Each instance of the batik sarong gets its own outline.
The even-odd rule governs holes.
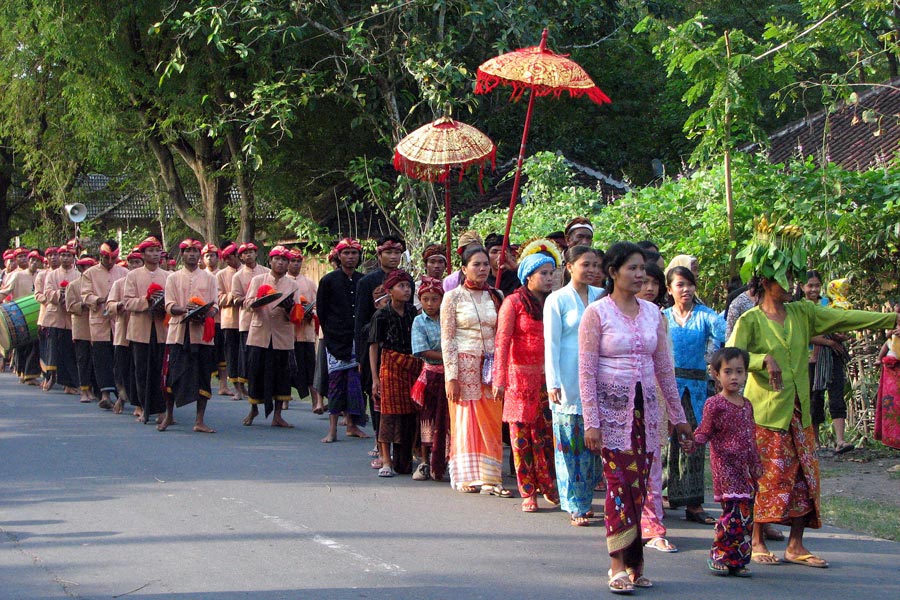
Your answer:
[[[521,497],[526,498],[540,493],[555,500],[558,496],[556,485],[556,475],[553,459],[553,451],[554,447],[550,424],[548,417],[550,411],[546,392],[541,392],[541,406],[533,423],[510,423],[510,436],[518,487]]]
[[[739,569],[749,564],[751,557],[751,533],[753,525],[753,501],[746,498],[727,499],[722,502],[723,513],[714,526],[714,539],[710,552],[710,559],[714,562],[724,565],[731,569]]]
[[[363,415],[365,409],[358,363],[353,355],[349,361],[340,360],[326,351],[328,375],[328,407],[330,414],[340,414],[345,412],[350,415],[355,416]]]
[[[895,357],[886,356],[882,361],[883,365],[877,396],[874,438],[893,448],[900,449],[900,364]]]
[[[795,407],[788,431],[774,430],[756,425],[756,439],[763,471],[755,504],[754,520],[758,523],[772,523],[790,525],[793,518],[807,516],[806,526],[810,528],[821,528],[820,513],[819,463],[815,455],[815,436],[813,425],[803,428],[799,403]]]
[[[428,460],[432,479],[439,481],[443,479],[447,468],[447,456],[449,445],[449,411],[446,393],[443,365],[436,365],[425,363],[411,393],[412,399],[419,407],[420,442],[425,445],[430,445],[430,453]]]
[[[567,414],[554,412],[552,416],[555,445],[555,469],[561,509],[573,516],[582,517],[591,510],[594,489],[602,475],[602,463],[600,457],[586,448],[584,441],[584,425],[583,416],[578,414]]]

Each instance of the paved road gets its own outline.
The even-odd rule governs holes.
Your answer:
[[[216,397],[207,413],[217,435],[190,433],[191,410],[183,409],[175,415],[181,422],[164,434],[56,392],[47,394],[19,385],[6,373],[0,379],[0,598],[249,598],[498,598],[607,597],[604,574],[608,566],[602,527],[569,527],[566,515],[546,509],[532,516],[519,512],[519,501],[452,493],[446,484],[412,481],[407,477],[380,480],[368,466],[369,441],[345,440],[324,447],[320,442],[327,420],[310,413],[308,404],[298,404],[285,415],[298,429],[277,431],[261,423],[249,428],[239,425],[247,405]],[[638,594],[646,597],[719,598],[736,594],[758,598],[900,598],[900,545],[829,527],[809,534],[809,546],[830,560],[834,568],[821,570],[796,566],[756,567],[754,579],[713,578],[704,566],[712,529],[683,522],[672,512],[669,520],[670,536],[683,551],[669,556],[649,550],[647,573],[658,586]]]

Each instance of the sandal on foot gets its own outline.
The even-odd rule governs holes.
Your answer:
[[[716,520],[704,510],[695,512],[685,509],[685,520],[707,525],[715,524]]]
[[[783,563],[775,554],[770,551],[764,552],[751,552],[751,561],[758,564],[767,565],[779,565]]]
[[[849,443],[845,443],[834,449],[834,455],[839,455],[855,450],[855,446]]]
[[[644,546],[666,553],[675,553],[679,551],[673,544],[663,537],[654,537],[647,542]]]
[[[380,458],[376,458],[370,462],[370,464],[371,468],[376,469],[381,469],[383,466],[383,462]]]
[[[485,495],[490,495],[502,498],[512,498],[512,494],[509,490],[504,488],[499,484],[497,485],[484,485],[481,487],[480,494]]]
[[[570,525],[578,527],[583,527],[590,526],[590,519],[585,515],[570,515]]]
[[[753,576],[751,570],[745,567],[738,568],[729,568],[730,575],[743,578],[748,578]]]
[[[462,485],[458,488],[458,492],[471,494],[472,493],[476,493],[480,490],[475,486],[469,485]]]
[[[387,466],[384,466],[379,469],[378,473],[378,477],[388,478],[396,476],[392,468]]]
[[[653,582],[642,574],[637,575],[633,568],[627,568],[626,573],[628,574],[633,586],[636,588],[649,588],[653,587]]]
[[[380,453],[377,449],[373,449],[369,451],[368,452],[368,456],[374,458],[379,457]]]
[[[719,562],[708,559],[707,561],[708,567],[712,574],[718,576],[728,576],[730,572],[727,566]]]
[[[829,565],[825,560],[815,555],[809,553],[800,555],[790,559],[785,552],[784,559],[785,562],[805,566],[817,568],[827,568]]]
[[[621,571],[613,575],[610,569],[609,576],[608,587],[609,591],[615,594],[631,594],[634,590],[634,585],[631,581],[626,571]]]
[[[524,499],[522,503],[521,508],[522,512],[531,513],[538,512],[538,506],[536,498],[533,496]]]

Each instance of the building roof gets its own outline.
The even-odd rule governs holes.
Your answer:
[[[855,101],[840,105],[837,109],[823,110],[799,121],[792,123],[770,135],[768,157],[772,163],[787,163],[790,159],[811,157],[818,162],[825,161],[849,170],[863,170],[890,162],[900,147],[900,79],[882,84],[876,85],[856,96]],[[749,151],[757,150],[759,145],[751,145],[742,150]]]

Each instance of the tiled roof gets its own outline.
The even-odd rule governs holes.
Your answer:
[[[894,86],[900,85],[900,79],[873,87],[858,95],[857,102],[843,105],[833,111],[824,110],[789,125],[771,134],[768,155],[772,163],[784,163],[793,158],[812,156],[819,163],[823,156],[827,162],[833,163],[845,169],[864,170],[891,161],[900,147],[900,90]],[[756,146],[749,146],[745,151],[755,150]]]

